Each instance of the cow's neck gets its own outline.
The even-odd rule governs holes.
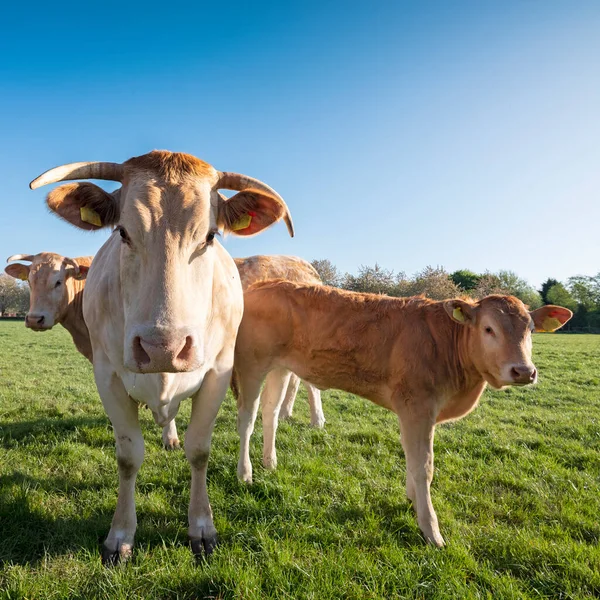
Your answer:
[[[69,332],[78,351],[92,362],[92,349],[88,330],[83,317],[83,296],[84,282],[71,280],[69,288],[69,301],[67,310],[61,319],[60,323]]]

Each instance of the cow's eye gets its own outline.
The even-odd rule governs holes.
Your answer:
[[[62,282],[59,279],[57,282],[56,280],[55,287],[56,288],[58,288],[60,286]]]
[[[214,231],[210,231],[207,235],[206,240],[206,245],[212,245],[213,242],[215,237],[217,234],[218,233]]]
[[[130,240],[129,236],[126,231],[122,226],[118,226],[117,229],[123,242],[129,244]]]
[[[487,334],[494,335],[494,332],[492,328],[488,326],[486,328],[485,326],[485,331]]]

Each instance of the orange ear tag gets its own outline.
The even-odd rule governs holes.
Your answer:
[[[561,327],[562,323],[558,319],[550,317],[546,317],[542,324],[543,330],[547,332],[552,332]]]
[[[231,230],[234,231],[245,229],[250,226],[252,220],[252,216],[250,214],[246,214],[241,217],[235,222],[231,226]]]
[[[80,208],[80,216],[82,221],[101,227],[102,223],[101,219],[98,213],[94,210],[88,207],[84,206]]]

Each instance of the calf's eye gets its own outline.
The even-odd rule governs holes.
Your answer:
[[[486,328],[485,326],[485,331],[487,334],[494,335],[494,332],[491,327],[487,326]]]
[[[57,288],[61,285],[61,281],[59,279],[57,282],[56,280],[55,287],[56,288]]]

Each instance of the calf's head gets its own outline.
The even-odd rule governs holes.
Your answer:
[[[493,295],[484,298],[475,304],[456,299],[445,301],[444,307],[449,317],[465,328],[468,357],[483,378],[495,389],[510,385],[525,385],[537,382],[537,371],[532,361],[532,332],[554,331],[564,325],[572,316],[572,312],[564,307],[548,305],[530,312],[519,299],[512,296]]]
[[[210,165],[190,155],[163,151],[155,151],[122,163],[76,163],[49,170],[31,183],[32,189],[53,182],[78,179],[101,179],[121,182],[122,187],[113,193],[108,193],[96,185],[86,182],[67,184],[52,190],[47,197],[47,206],[61,217],[81,229],[94,230],[104,227],[114,228],[109,244],[116,244],[119,255],[121,298],[125,327],[123,344],[124,364],[129,370],[142,373],[194,371],[203,364],[205,341],[203,333],[219,308],[219,303],[228,302],[228,298],[216,297],[214,290],[214,270],[220,255],[215,237],[220,229],[241,236],[254,235],[279,220],[284,218],[291,236],[294,228],[284,200],[266,184],[243,175],[217,171]],[[218,193],[219,188],[240,192],[228,199]]]
[[[11,276],[28,282],[30,289],[30,305],[25,321],[25,326],[35,331],[43,331],[51,329],[56,323],[60,323],[65,317],[69,304],[73,299],[77,288],[72,284],[72,280],[84,280],[90,267],[86,264],[79,264],[76,260],[52,253],[44,252],[36,255],[28,255],[20,254],[9,257],[7,263],[19,260],[32,264],[13,263],[7,266],[4,271]]]

